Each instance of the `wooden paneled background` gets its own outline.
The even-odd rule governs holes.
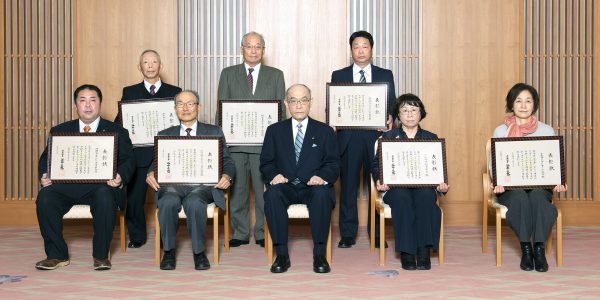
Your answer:
[[[429,113],[422,126],[447,139],[450,192],[442,201],[448,225],[475,225],[481,221],[482,190],[480,176],[484,168],[484,145],[495,127],[504,120],[504,97],[514,82],[525,81],[537,87],[542,97],[540,119],[554,126],[566,139],[570,191],[558,197],[566,225],[599,225],[600,201],[600,167],[595,159],[600,135],[592,126],[600,123],[599,84],[593,73],[600,68],[597,60],[600,7],[591,0],[303,0],[278,1],[272,0],[191,1],[187,0],[119,0],[60,1],[3,0],[0,8],[2,35],[0,39],[0,93],[1,97],[0,148],[0,224],[36,224],[34,197],[38,191],[37,160],[50,127],[73,117],[71,91],[83,82],[97,84],[103,92],[102,116],[109,119],[114,118],[122,87],[142,81],[137,65],[140,52],[150,47],[162,55],[164,81],[200,91],[204,107],[200,118],[213,123],[216,85],[221,68],[240,62],[239,39],[243,33],[252,30],[262,33],[266,40],[265,63],[283,70],[287,85],[302,82],[312,88],[315,101],[310,116],[324,120],[325,83],[329,81],[331,72],[350,63],[349,33],[361,29],[370,30],[375,36],[374,63],[393,70],[396,80],[397,93],[414,92],[422,98]],[[361,221],[365,221],[365,205],[361,205]]]

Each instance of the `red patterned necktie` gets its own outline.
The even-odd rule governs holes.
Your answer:
[[[248,86],[251,92],[253,91],[253,77],[252,73],[254,70],[253,68],[249,68],[248,71],[247,80]]]

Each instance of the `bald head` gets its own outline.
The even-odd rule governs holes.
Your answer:
[[[307,118],[310,111],[312,101],[311,92],[307,86],[303,84],[294,84],[287,89],[286,94],[286,105],[291,116],[296,120],[300,122]]]

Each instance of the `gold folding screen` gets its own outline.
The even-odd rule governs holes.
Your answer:
[[[38,191],[37,162],[45,143],[48,131],[52,126],[71,118],[73,114],[71,103],[73,38],[72,18],[73,4],[70,0],[37,1],[29,0],[5,0],[2,4],[3,28],[2,45],[4,49],[2,67],[4,79],[2,83],[2,96],[4,100],[0,113],[2,117],[0,138],[3,142],[0,148],[2,159],[0,163],[0,193],[6,201],[20,200],[24,201],[33,200]]]
[[[593,201],[593,156],[594,146],[592,120],[593,116],[593,90],[593,39],[594,35],[593,20],[593,0],[523,0],[522,5],[522,73],[524,81],[531,84],[538,89],[540,96],[539,119],[553,127],[558,133],[564,137],[568,192],[560,195],[560,200],[573,201]]]

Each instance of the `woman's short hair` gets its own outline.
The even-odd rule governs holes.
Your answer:
[[[536,113],[539,107],[539,102],[540,102],[538,93],[536,89],[532,86],[524,83],[517,83],[510,89],[506,97],[506,112],[508,113],[513,112],[513,108],[515,100],[521,92],[525,90],[529,91],[532,96],[533,100],[534,106],[532,114]]]
[[[407,93],[402,95],[398,97],[395,104],[393,108],[392,115],[394,119],[399,119],[400,108],[406,105],[408,105],[419,107],[421,119],[425,118],[427,114],[423,103],[419,97],[411,93]]]

